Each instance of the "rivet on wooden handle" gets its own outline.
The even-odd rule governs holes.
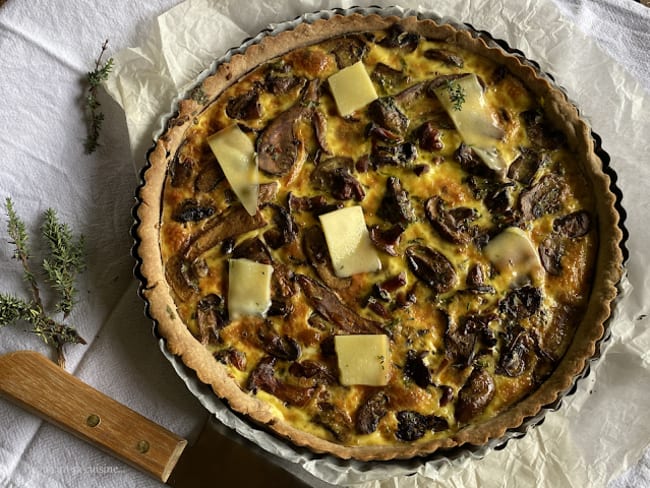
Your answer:
[[[0,395],[16,403],[43,418],[89,442],[114,456],[162,481],[166,482],[187,443],[184,439],[171,432],[96,390],[62,369],[39,353],[32,351],[20,351],[0,356]]]

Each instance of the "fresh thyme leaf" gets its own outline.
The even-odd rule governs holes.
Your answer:
[[[50,249],[50,258],[43,260],[43,266],[52,287],[60,296],[60,300],[56,306],[56,311],[63,312],[66,317],[71,311],[75,301],[76,290],[75,283],[76,274],[85,269],[84,258],[84,239],[82,235],[74,242],[69,226],[58,221],[56,213],[53,209],[48,209],[45,214],[45,221],[42,227],[42,234]]]
[[[22,263],[25,277],[31,288],[32,300],[28,301],[6,294],[0,293],[0,327],[14,324],[18,322],[25,322],[31,325],[32,332],[39,336],[46,344],[56,347],[59,365],[64,367],[65,361],[63,346],[68,343],[77,344],[85,344],[84,340],[74,328],[47,315],[43,306],[37,281],[29,266],[30,254],[28,244],[28,238],[25,225],[15,212],[12,199],[6,198],[6,210],[8,218],[7,227],[11,243],[15,246],[14,257]],[[49,257],[43,260],[43,266],[53,290],[59,295],[60,299],[55,308],[57,312],[62,312],[64,322],[74,305],[76,295],[75,280],[77,274],[85,269],[83,236],[74,238],[69,227],[59,222],[55,211],[49,208],[45,213],[45,219],[42,229],[42,236],[49,246]]]
[[[108,39],[102,45],[100,54],[95,62],[95,67],[94,71],[88,72],[86,79],[88,85],[87,94],[85,98],[86,109],[88,121],[88,133],[84,144],[85,152],[89,154],[95,151],[99,145],[99,138],[104,118],[104,114],[99,110],[101,105],[97,97],[98,88],[108,77],[113,68],[114,62],[114,58],[109,58],[107,62],[102,65],[102,58],[108,46]]]
[[[452,80],[448,80],[446,84],[446,89],[448,90],[450,102],[452,103],[455,111],[461,111],[462,107],[465,102],[465,93],[461,85],[457,83]]]

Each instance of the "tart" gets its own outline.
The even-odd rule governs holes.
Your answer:
[[[355,14],[334,15],[265,37],[226,59],[183,98],[151,150],[138,197],[136,233],[142,294],[167,346],[236,412],[294,444],[347,459],[370,460],[407,459],[468,445],[480,446],[517,428],[567,391],[585,368],[603,334],[622,269],[621,238],[613,193],[587,126],[567,97],[522,56],[514,55],[472,31],[422,18]]]

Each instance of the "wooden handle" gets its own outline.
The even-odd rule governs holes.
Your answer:
[[[112,455],[162,481],[166,482],[187,443],[185,440],[114,400],[101,393],[65,371],[40,354],[32,351],[21,351],[0,356],[0,395],[16,403],[43,418],[89,442]]]

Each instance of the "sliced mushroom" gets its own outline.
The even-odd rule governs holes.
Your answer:
[[[482,369],[474,369],[470,375],[467,381],[459,391],[455,411],[455,417],[458,422],[463,424],[468,422],[482,413],[495,396],[495,385],[492,376],[486,371]]]
[[[377,143],[373,145],[370,157],[371,164],[376,168],[380,168],[384,166],[392,166],[409,167],[416,159],[418,154],[416,145],[411,142],[404,142],[393,144],[383,144]]]
[[[263,236],[266,243],[273,249],[278,249],[296,240],[298,235],[298,230],[297,226],[288,210],[282,206],[274,204],[268,204],[267,206],[274,209],[273,220],[275,226],[264,232]]]
[[[215,207],[208,205],[202,205],[193,199],[185,199],[174,212],[172,218],[176,221],[181,223],[196,222],[203,220],[211,216],[215,213]]]
[[[267,353],[276,358],[284,360],[294,361],[298,360],[301,354],[301,348],[297,341],[291,337],[286,335],[280,335],[267,325],[258,331],[258,336],[262,349]]]
[[[397,247],[399,246],[401,236],[405,230],[404,226],[400,224],[396,224],[388,228],[383,229],[376,225],[370,227],[369,231],[371,239],[374,245],[388,254],[392,256],[398,256],[398,251]]]
[[[424,359],[429,353],[426,351],[417,352],[413,350],[409,350],[407,353],[406,359],[403,370],[404,376],[410,380],[414,381],[416,385],[421,388],[425,389],[432,384],[432,375]]]
[[[312,185],[319,190],[328,191],[335,198],[339,200],[347,200],[352,199],[356,201],[361,201],[365,196],[365,191],[360,183],[352,174],[354,167],[354,163],[350,158],[340,157],[333,157],[320,162],[312,172],[310,178]]]
[[[211,338],[219,338],[219,330],[224,326],[227,321],[227,314],[224,301],[221,297],[215,294],[209,294],[201,299],[197,305],[197,321],[201,343],[205,345],[209,343]]]
[[[362,317],[356,313],[353,309],[344,304],[334,292],[325,286],[310,278],[304,275],[298,274],[296,279],[312,307],[320,314],[342,331],[351,334],[382,334],[386,332],[379,322]]]
[[[388,409],[389,399],[385,392],[380,390],[373,393],[365,400],[357,410],[355,422],[356,430],[359,434],[368,434],[375,432],[381,419],[388,413]]]
[[[378,62],[370,76],[373,81],[378,85],[383,88],[386,93],[390,93],[405,85],[410,81],[410,77],[402,70],[395,69],[386,64]]]
[[[314,418],[315,421],[328,429],[339,442],[344,442],[350,438],[354,429],[352,420],[346,412],[333,404],[329,402],[322,401],[318,403],[318,411]]]
[[[227,348],[227,349],[219,351],[215,354],[215,359],[224,364],[228,364],[233,366],[241,371],[245,371],[247,363],[246,353],[232,347]]]
[[[584,236],[591,230],[591,219],[589,213],[584,210],[579,210],[562,217],[556,218],[553,223],[553,230],[561,236],[574,239]]]
[[[548,122],[542,111],[538,109],[536,110],[529,110],[522,113],[521,116],[529,139],[533,145],[542,148],[552,150],[559,148],[565,141],[565,136],[559,131],[553,128]]]
[[[396,416],[398,421],[396,436],[400,441],[411,442],[420,439],[429,431],[443,431],[449,428],[448,422],[444,418],[433,415],[424,415],[418,412],[410,410],[397,412]]]
[[[289,372],[296,377],[307,378],[313,380],[315,384],[336,384],[338,380],[336,374],[332,371],[324,364],[320,362],[311,360],[298,361],[294,362],[289,366]]]
[[[566,187],[559,175],[551,174],[547,174],[541,178],[535,185],[521,192],[518,207],[523,219],[526,221],[534,220],[544,215],[555,213],[562,209]]]
[[[497,366],[497,373],[512,377],[517,377],[523,374],[527,369],[531,350],[534,345],[530,335],[521,327],[516,327],[516,330],[509,333]]]
[[[368,114],[371,120],[383,128],[387,129],[393,133],[400,135],[406,134],[409,124],[409,119],[397,106],[393,97],[390,96],[377,99],[368,106]]]
[[[510,291],[499,303],[499,311],[512,318],[523,319],[527,318],[535,314],[541,307],[543,295],[541,289],[528,285]]]
[[[396,177],[392,176],[387,179],[385,192],[379,207],[377,211],[377,215],[382,218],[393,224],[400,224],[405,226],[417,219],[407,191],[403,189],[401,181]]]
[[[273,357],[267,356],[262,358],[251,372],[248,379],[247,389],[255,394],[258,390],[262,390],[272,394],[281,400],[292,405],[301,406],[305,406],[312,398],[317,389],[310,387],[306,388],[290,384],[282,381],[275,376],[275,368],[277,359]]]
[[[425,58],[432,60],[436,60],[441,61],[446,65],[455,67],[459,68],[463,68],[464,62],[461,56],[448,50],[442,49],[428,49],[423,52]]]
[[[449,291],[456,285],[458,278],[455,270],[451,262],[440,252],[425,246],[416,244],[408,247],[405,252],[408,265],[412,272],[436,294],[441,294]]]
[[[262,114],[262,106],[259,100],[259,89],[256,87],[253,88],[238,96],[231,98],[226,105],[226,114],[232,119],[247,120],[260,118]]]
[[[333,54],[336,59],[337,65],[340,70],[351,65],[363,59],[368,51],[368,46],[362,35],[355,35],[353,34],[335,38],[327,42],[324,46],[327,50]]]
[[[550,158],[545,152],[541,152],[530,148],[520,148],[521,154],[511,164],[508,170],[508,178],[512,179],[526,186],[531,184],[540,168],[546,165],[550,162]]]
[[[417,47],[419,43],[420,37],[417,33],[408,32],[404,27],[399,24],[394,24],[388,28],[387,35],[378,42],[379,45],[390,48],[399,48],[407,52],[413,52]]]
[[[278,116],[267,126],[259,137],[257,143],[257,149],[258,167],[263,171],[276,176],[282,176],[290,172],[294,167],[300,165],[306,157],[304,142],[298,138],[296,129],[302,120],[310,118],[313,113],[313,103],[317,102],[318,81],[314,80],[309,83],[298,101],[290,108]]]
[[[478,211],[469,207],[459,207],[448,209],[445,201],[437,195],[425,201],[425,214],[432,225],[441,236],[451,242],[457,244],[466,244],[470,242],[476,234],[475,230],[471,223],[478,218]]]

